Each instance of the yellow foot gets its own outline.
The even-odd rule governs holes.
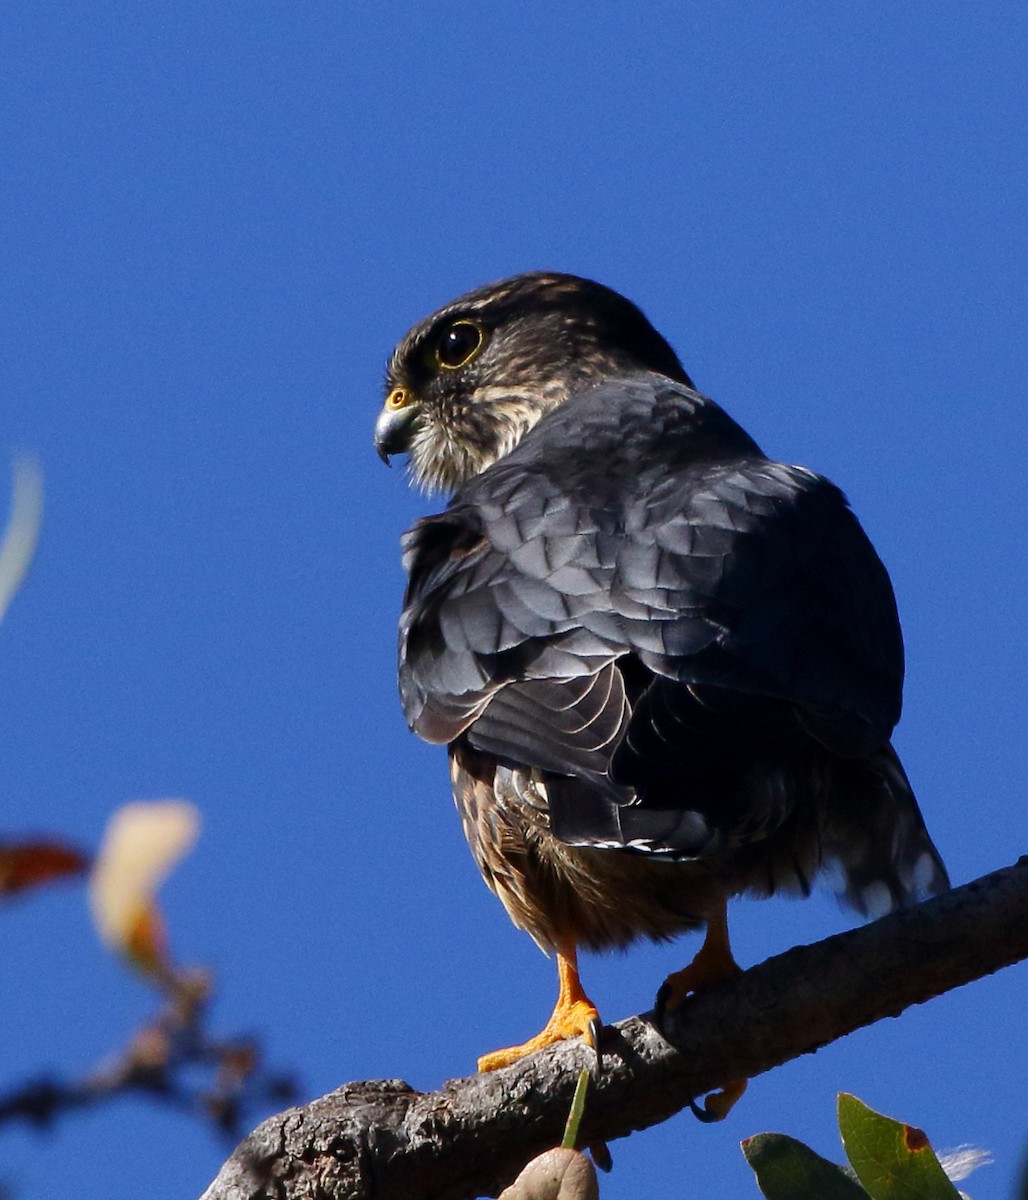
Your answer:
[[[599,1019],[597,1009],[587,1000],[577,1000],[566,1006],[557,1008],[544,1029],[537,1035],[521,1045],[503,1049],[484,1055],[478,1059],[478,1070],[484,1072],[493,1071],[507,1066],[534,1052],[563,1040],[581,1035],[589,1046],[595,1046],[593,1028]]]
[[[556,1005],[544,1029],[526,1043],[487,1054],[478,1060],[478,1070],[484,1072],[496,1070],[509,1065],[534,1052],[560,1041],[576,1036],[583,1036],[587,1044],[595,1048],[600,1024],[597,1010],[584,992],[578,974],[576,948],[571,941],[558,943],[556,956],[559,982],[559,993]]]
[[[691,964],[667,977],[657,994],[656,1007],[659,1016],[678,1007],[687,996],[711,985],[727,981],[742,972],[731,953],[728,935],[726,912],[723,908],[709,920],[704,943]],[[720,1090],[707,1095],[701,1107],[693,1102],[690,1107],[697,1118],[705,1122],[722,1121],[745,1091],[748,1080],[730,1080]]]
[[[731,953],[728,937],[726,915],[722,912],[709,921],[705,940],[692,962],[687,967],[668,975],[658,993],[656,1004],[659,1013],[677,1008],[688,995],[713,984],[727,981],[742,972]]]
[[[742,1096],[748,1085],[748,1080],[734,1080],[724,1085],[722,1089],[709,1095],[704,1099],[702,1107],[692,1103],[691,1107],[694,1114],[698,1119],[706,1123],[712,1123],[724,1120],[735,1104]]]
[[[730,958],[726,961],[712,962],[710,958],[704,959],[702,950],[690,965],[676,972],[671,973],[665,980],[658,993],[657,1004],[659,1010],[666,1011],[675,1009],[691,994],[713,984],[724,982],[738,974],[742,974],[742,969]]]

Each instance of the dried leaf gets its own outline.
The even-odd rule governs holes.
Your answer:
[[[562,1147],[548,1150],[529,1162],[514,1182],[500,1194],[499,1200],[598,1200],[599,1192],[595,1169],[589,1159],[579,1151]]]
[[[62,877],[83,872],[87,868],[89,860],[84,854],[68,846],[56,842],[40,841],[0,844],[0,895],[11,895]]]
[[[148,974],[161,974],[169,965],[163,922],[155,902],[156,891],[178,861],[192,848],[199,830],[199,813],[193,805],[182,799],[131,803],[118,810],[109,821],[90,879],[90,900],[94,921],[102,940]]]

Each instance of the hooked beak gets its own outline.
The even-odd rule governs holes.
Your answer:
[[[400,408],[389,407],[387,403],[377,418],[374,429],[374,446],[380,457],[388,466],[390,456],[408,451],[410,447],[416,418],[418,414],[418,404],[410,404]]]

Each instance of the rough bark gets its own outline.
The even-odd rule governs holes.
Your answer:
[[[591,1090],[581,1133],[583,1142],[615,1139],[664,1120],[727,1079],[752,1077],[874,1022],[1028,957],[1028,857],[930,902],[810,946],[797,947],[687,1000],[658,1033],[652,1013],[635,1017],[605,1030],[603,1072]],[[578,1040],[553,1047],[500,1072],[451,1081],[438,1091],[422,1094],[395,1080],[351,1083],[301,1108],[293,1108],[265,1122],[237,1148],[201,1200],[386,1200],[456,1200],[497,1194],[532,1156],[559,1142],[579,1069],[592,1061],[588,1050]]]

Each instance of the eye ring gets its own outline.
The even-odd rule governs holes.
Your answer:
[[[385,401],[385,408],[390,411],[398,411],[408,406],[409,400],[406,389],[400,387],[396,387],[390,392]]]
[[[449,324],[443,331],[436,344],[435,357],[438,367],[443,370],[456,370],[466,365],[480,354],[486,343],[485,333],[481,326],[469,319],[459,319]]]

